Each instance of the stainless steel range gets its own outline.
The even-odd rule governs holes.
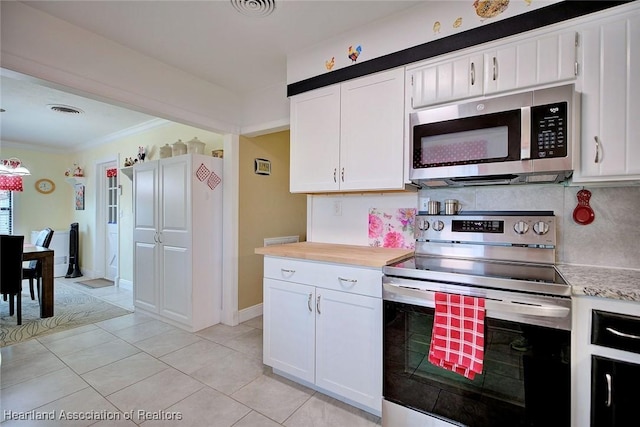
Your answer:
[[[383,287],[384,311],[384,351],[383,426],[444,425],[495,426],[570,426],[570,347],[571,309],[570,288],[555,268],[556,244],[556,221],[553,212],[510,212],[469,212],[457,215],[418,215],[415,257],[384,268]],[[484,370],[472,380],[435,366],[427,360],[433,323],[436,291],[484,298],[486,308]]]

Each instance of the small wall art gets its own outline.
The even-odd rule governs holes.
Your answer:
[[[84,210],[85,208],[85,186],[82,184],[75,184],[74,188],[75,196],[75,210]]]
[[[256,158],[254,162],[255,173],[257,174],[266,175],[270,175],[271,173],[271,164],[269,160],[264,159]]]

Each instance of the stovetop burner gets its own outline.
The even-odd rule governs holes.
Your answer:
[[[499,262],[445,258],[440,258],[425,256],[418,256],[413,259],[414,268],[426,271],[434,271],[491,277],[545,283],[566,285],[566,283],[553,266],[533,265]]]

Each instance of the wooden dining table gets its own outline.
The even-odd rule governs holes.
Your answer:
[[[25,244],[23,250],[23,261],[28,261],[37,260],[41,261],[42,267],[42,276],[38,290],[40,297],[40,318],[52,317],[54,313],[54,250],[48,248],[37,246],[30,244]]]

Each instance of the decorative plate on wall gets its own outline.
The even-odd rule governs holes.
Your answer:
[[[55,184],[52,180],[45,178],[41,179],[40,179],[35,183],[35,187],[37,191],[43,194],[47,194],[52,193],[55,189]]]

